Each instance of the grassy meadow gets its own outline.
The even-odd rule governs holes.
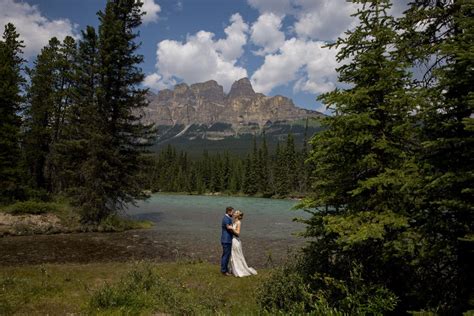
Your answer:
[[[244,278],[226,277],[221,276],[218,266],[200,262],[156,263],[141,261],[140,262],[79,264],[55,264],[9,267],[0,267],[0,315],[125,315],[208,314],[221,314],[242,315],[257,314],[259,309],[255,299],[258,288],[269,274],[269,270],[259,270],[257,276]]]

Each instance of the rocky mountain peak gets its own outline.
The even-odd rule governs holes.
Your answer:
[[[176,85],[173,90],[163,89],[156,95],[149,95],[150,104],[146,110],[146,121],[158,125],[165,125],[172,126],[182,124],[186,125],[199,124],[210,126],[216,123],[225,123],[238,128],[242,126],[253,125],[262,127],[268,122],[300,120],[309,117],[321,116],[321,113],[300,108],[294,105],[292,100],[283,96],[268,97],[260,93],[255,93],[248,78],[243,78],[233,83],[228,95],[224,94],[223,87],[213,80],[189,85],[183,83]]]
[[[177,94],[182,94],[186,93],[189,89],[189,86],[185,83],[179,83],[174,86],[174,93]]]
[[[205,82],[192,84],[190,87],[193,92],[198,96],[206,100],[213,102],[222,103],[225,95],[224,94],[223,87],[214,80],[210,80]]]
[[[227,98],[232,99],[240,97],[244,97],[251,98],[255,96],[256,95],[255,91],[254,91],[250,81],[248,78],[243,78],[239,80],[234,82],[231,87],[231,88]]]
[[[208,81],[200,83],[195,83],[190,86],[192,90],[203,90],[219,88],[222,87],[214,80],[208,80]]]

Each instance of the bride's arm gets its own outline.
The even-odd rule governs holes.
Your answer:
[[[241,223],[240,221],[238,222],[237,223],[236,228],[234,230],[238,237],[240,235],[240,231]]]
[[[227,229],[231,231],[231,233],[237,237],[239,237],[240,231],[240,223],[241,222],[237,223],[235,230],[232,225],[227,225]]]

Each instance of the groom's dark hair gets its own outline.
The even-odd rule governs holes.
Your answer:
[[[230,207],[230,206],[226,208],[226,214],[232,211],[233,209],[233,207]]]

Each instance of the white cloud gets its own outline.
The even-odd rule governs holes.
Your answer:
[[[357,22],[357,19],[350,16],[357,10],[357,5],[343,0],[323,0],[319,1],[295,0],[297,5],[301,8],[297,15],[297,20],[294,25],[294,30],[299,37],[320,40],[334,40],[343,35],[346,30],[355,26]]]
[[[153,1],[155,0],[142,0],[143,2],[142,11],[146,13],[145,14],[142,18],[143,23],[145,24],[153,22],[156,22],[158,19],[158,13],[162,12],[161,11],[161,8],[158,4]]]
[[[3,26],[9,23],[13,23],[17,29],[17,31],[20,35],[20,39],[24,40],[25,47],[24,50],[25,57],[29,58],[35,56],[48,42],[52,37],[56,37],[61,41],[68,35],[75,37],[77,26],[67,19],[59,19],[51,20],[43,16],[37,6],[31,5],[25,2],[21,2],[13,0],[0,0],[0,24],[3,34]]]
[[[257,92],[268,93],[278,86],[291,84],[295,93],[300,92],[307,92],[319,94],[331,91],[336,87],[346,87],[338,82],[336,68],[340,66],[336,59],[337,49],[322,48],[325,43],[333,41],[340,37],[344,36],[344,32],[355,27],[358,23],[358,18],[350,16],[362,5],[342,0],[283,0],[279,1],[263,0],[247,0],[250,5],[259,10],[261,14],[252,27],[251,40],[255,44],[263,48],[256,53],[265,55],[264,63],[254,72],[251,79]],[[294,20],[290,34],[293,38],[285,40],[285,34],[281,31],[284,14],[292,16]],[[395,1],[395,5],[388,12],[398,18],[406,8],[408,0]]]
[[[222,84],[227,92],[234,81],[247,76],[247,71],[243,68],[236,65],[238,58],[242,55],[243,51],[242,47],[246,44],[248,27],[239,14],[234,14],[230,20],[232,24],[225,29],[227,36],[226,38],[215,41],[213,32],[200,31],[194,35],[188,37],[184,43],[172,40],[164,40],[157,44],[157,62],[156,64],[157,72],[148,76],[143,83],[150,88],[157,88],[170,87],[179,79],[189,84],[213,79]]]
[[[330,91],[336,86],[337,76],[335,69],[337,67],[337,63],[335,59],[336,51],[321,47],[326,43],[319,41],[308,41],[295,38],[286,41],[280,49],[278,53],[267,55],[262,65],[253,75],[251,79],[256,91],[264,93],[268,93],[274,88],[279,86],[288,84],[296,80],[294,91],[305,91],[319,94]]]
[[[317,40],[334,40],[343,35],[346,30],[354,27],[358,23],[358,19],[350,16],[363,5],[356,4],[346,0],[247,0],[249,5],[259,10],[262,14],[271,12],[280,15],[293,15],[296,20],[292,28],[298,37]],[[396,17],[400,16],[407,7],[408,0],[393,1],[393,5],[389,13]]]
[[[177,81],[172,78],[169,78],[165,81],[163,77],[156,73],[152,73],[152,74],[146,76],[143,82],[144,85],[154,90],[160,90],[168,88],[177,84]]]
[[[260,15],[257,21],[252,25],[251,32],[251,41],[256,45],[263,48],[256,52],[254,52],[258,55],[263,55],[277,51],[284,43],[285,39],[285,34],[280,30],[282,26],[282,22],[283,16],[279,16],[273,13],[265,13]]]
[[[246,44],[247,40],[248,25],[244,22],[240,14],[236,13],[237,14],[232,15],[230,19],[231,25],[225,28],[226,38],[218,40],[215,44],[215,48],[220,51],[221,55],[225,60],[229,61],[233,61],[240,57],[243,53],[243,46]]]
[[[305,66],[305,73],[295,84],[294,89],[296,92],[303,91],[319,94],[328,92],[333,90],[340,85],[337,80],[337,73],[335,69],[341,65],[336,60],[337,49],[332,49],[322,48],[323,43],[319,42],[313,42],[311,43],[306,43],[314,50],[313,52],[314,56],[308,56],[309,59]]]

